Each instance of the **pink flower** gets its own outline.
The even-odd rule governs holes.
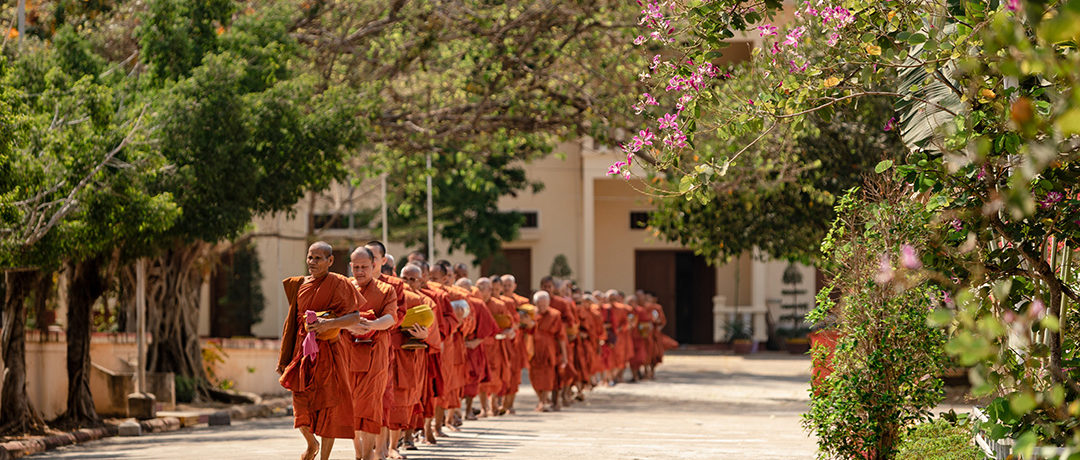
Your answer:
[[[875,281],[879,284],[885,284],[891,281],[894,276],[894,270],[892,267],[890,257],[886,254],[881,254],[879,261],[879,267],[878,272],[875,276]]]
[[[911,245],[905,244],[901,248],[901,263],[904,268],[912,270],[916,270],[921,268],[922,264],[914,248]]]
[[[630,166],[632,164],[634,153],[630,152],[629,151],[626,155],[626,166]]]
[[[1003,314],[1002,319],[1003,319],[1005,323],[1010,324],[1016,321],[1017,317],[1015,313],[1011,310],[1006,310]]]
[[[777,28],[770,24],[766,24],[757,27],[758,32],[759,30],[760,37],[773,36],[777,35]]]
[[[1021,5],[1020,0],[1008,0],[1007,3],[1007,8],[1011,11],[1017,11],[1021,9]]]
[[[789,32],[786,36],[783,44],[787,46],[791,46],[794,48],[798,48],[798,40],[801,38],[805,31],[805,26],[799,26]]]
[[[681,148],[689,146],[686,142],[686,137],[681,131],[675,130],[673,133],[665,137],[664,140],[665,145],[671,148]]]
[[[896,119],[895,117],[891,117],[886,123],[884,127],[883,128],[884,131],[888,132],[893,130],[896,129]]]
[[[1055,191],[1050,191],[1043,200],[1039,202],[1040,206],[1045,209],[1053,207],[1056,203],[1060,202],[1064,198],[1062,194]]]
[[[771,49],[771,53],[774,55],[779,53],[782,51],[778,42],[774,42],[772,45]]]
[[[981,180],[985,177],[987,173],[985,165],[980,167],[980,171],[977,175],[977,180]]]
[[[634,41],[633,40],[634,45],[639,45],[643,44],[646,40],[646,36],[638,35],[640,36],[636,37]]]
[[[658,118],[659,128],[661,130],[669,128],[678,128],[678,124],[676,120],[676,114],[668,113]]]
[[[752,106],[754,105],[754,101],[753,99],[749,99],[748,102],[748,104]]]
[[[793,60],[790,60],[789,63],[791,73],[800,72],[804,72],[808,67],[808,62],[804,63],[800,66]]]
[[[950,224],[955,231],[961,231],[963,228],[962,222],[958,219],[953,218]]]
[[[646,105],[655,106],[659,105],[655,98],[648,93],[643,93],[642,96]]]
[[[652,59],[652,63],[650,66],[650,70],[655,70],[659,65],[661,60],[661,56],[657,53]]]
[[[1032,303],[1029,309],[1028,313],[1031,318],[1034,319],[1040,318],[1045,312],[1046,308],[1043,302],[1039,299],[1035,299]]]
[[[636,148],[633,150],[635,152],[645,145],[652,145],[653,134],[647,128],[638,132],[640,133],[632,139],[633,143]]]
[[[838,42],[841,37],[840,34],[836,33],[831,33],[828,38],[826,43],[830,46],[835,46]]]
[[[629,166],[625,162],[617,161],[609,167],[609,170],[607,171],[607,175],[617,175],[621,173],[624,166]]]

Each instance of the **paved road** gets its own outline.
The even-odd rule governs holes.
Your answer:
[[[815,444],[800,427],[799,418],[808,402],[809,359],[784,355],[760,354],[747,358],[710,354],[681,353],[667,356],[654,381],[597,389],[586,400],[558,413],[537,414],[529,410],[536,402],[526,383],[518,403],[518,415],[468,422],[462,431],[440,441],[439,446],[406,452],[410,459],[498,458],[503,459],[663,459],[678,458],[711,459],[813,459]],[[291,428],[291,418],[273,418],[237,423],[229,427],[204,427],[136,438],[112,438],[50,452],[38,457],[74,459],[296,459],[303,445],[299,434]],[[339,441],[334,450],[333,459],[353,459],[351,445]]]

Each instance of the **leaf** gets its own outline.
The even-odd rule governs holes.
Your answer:
[[[1018,393],[1011,396],[1009,403],[1011,411],[1017,416],[1021,416],[1033,410],[1037,405],[1035,398],[1031,394],[1025,393]]]
[[[1069,110],[1058,117],[1055,123],[1058,130],[1064,135],[1071,135],[1080,134],[1080,107]]]
[[[880,162],[875,166],[875,173],[880,174],[889,169],[893,166],[893,160],[884,160]]]

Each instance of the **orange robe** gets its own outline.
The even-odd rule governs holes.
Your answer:
[[[435,406],[451,409],[460,407],[467,370],[465,339],[465,328],[472,315],[461,320],[456,317],[451,302],[465,300],[465,291],[452,286],[444,286],[436,283],[428,282],[421,292],[435,300],[440,307],[440,314],[436,316],[443,321],[439,325],[443,345],[438,357],[438,369],[430,369],[429,374],[435,384],[433,389]],[[425,412],[429,409],[425,406]]]
[[[397,308],[396,313],[397,323],[387,331],[391,338],[391,344],[389,356],[387,386],[383,394],[383,426],[387,426],[390,411],[394,405],[394,397],[395,393],[393,388],[395,365],[394,361],[396,356],[393,349],[393,334],[401,334],[398,327],[406,312],[404,291],[405,287],[404,280],[394,276],[380,273],[377,279],[391,286],[395,295]]]
[[[552,308],[547,308],[543,314],[537,313],[536,324],[532,329],[534,344],[534,353],[529,363],[529,380],[535,391],[553,391],[559,387],[557,370],[559,366],[561,355],[559,344],[567,341],[566,330],[560,313]]]
[[[389,376],[390,345],[389,330],[376,331],[369,341],[354,338],[347,330],[341,333],[346,340],[346,347],[350,352],[350,367],[352,382],[353,426],[355,430],[378,434],[383,426],[384,415],[384,398]],[[357,286],[354,278],[350,280],[367,302],[363,308],[373,310],[377,319],[388,314],[397,322],[397,301],[393,286],[373,278],[366,286]]]
[[[501,339],[497,337],[485,341],[484,347],[487,360],[490,379],[487,383],[481,385],[480,389],[488,394],[505,395],[509,393],[509,387],[512,380],[513,340],[507,337]],[[488,301],[486,305],[493,316],[498,315],[504,315],[509,318],[510,324],[509,329],[515,329],[520,321],[516,308],[501,298],[493,296]],[[497,326],[501,334],[502,328]]]
[[[575,349],[577,342],[577,333],[580,326],[573,301],[568,298],[555,295],[551,295],[551,302],[550,307],[556,309],[560,314],[566,331],[567,345],[567,366],[558,370],[559,375],[558,380],[560,387],[566,387],[578,380],[578,366]]]
[[[472,321],[466,335],[466,341],[480,340],[482,342],[479,346],[467,350],[468,374],[464,391],[464,397],[473,397],[479,393],[479,384],[491,381],[492,377],[489,372],[487,362],[487,354],[483,342],[490,340],[499,332],[494,318],[485,303],[474,294],[466,298],[470,305]]]
[[[634,308],[621,302],[613,302],[613,306],[616,310],[616,320],[618,321],[616,349],[617,349],[615,369],[622,369],[628,364],[628,360],[632,357],[634,351],[633,346],[631,328],[636,327],[633,323]]]
[[[522,313],[519,312],[519,321],[517,325],[517,334],[512,343],[513,349],[511,368],[511,379],[508,390],[508,394],[515,394],[518,390],[522,382],[522,371],[527,366],[527,362],[529,358],[528,353],[530,336],[520,323]],[[517,309],[529,303],[529,299],[512,292],[508,297],[512,303],[512,308]]]
[[[311,378],[301,384],[303,391],[293,391],[294,428],[308,427],[316,436],[334,438],[353,438],[352,406],[339,404],[343,400],[348,400],[352,389],[348,371],[349,357],[342,340],[336,336],[328,340],[318,340],[319,351],[311,368]],[[365,300],[351,285],[345,277],[335,273],[331,273],[321,278],[306,282],[304,277],[289,278],[283,281],[291,309],[283,328],[281,353],[279,357],[279,369],[289,373],[288,367],[299,365],[302,359],[301,344],[307,333],[304,327],[306,311],[330,311],[333,317],[338,317],[357,312]]]
[[[632,330],[633,353],[630,360],[631,365],[635,367],[642,366],[648,362],[651,345],[652,327],[653,322],[652,315],[652,310],[644,306],[639,305],[634,307],[635,315],[638,323]]]
[[[656,319],[654,319],[654,325],[652,339],[652,352],[650,358],[650,364],[655,365],[661,363],[665,349],[663,343],[664,343],[662,329],[666,326],[667,322],[663,307],[658,304],[654,303],[649,305],[652,310],[656,312]]]
[[[428,370],[428,349],[406,350],[401,347],[410,338],[396,326],[391,332],[392,369],[390,383],[390,390],[393,394],[386,424],[391,429],[399,430],[412,428],[415,413],[422,410],[419,406],[425,390]],[[405,289],[402,296],[404,310],[422,305],[428,305],[434,313],[438,312],[436,303],[429,298],[411,289]],[[441,343],[437,320],[429,329],[428,337],[424,341],[430,349],[440,347]]]
[[[579,318],[582,326],[580,331],[582,350],[581,355],[584,362],[582,366],[583,381],[590,381],[592,375],[599,373],[602,369],[602,365],[599,348],[599,343],[604,333],[603,324],[600,315],[593,310],[592,306],[585,306],[583,305],[578,308]]]
[[[612,370],[615,366],[616,328],[614,322],[614,308],[609,302],[601,305],[594,305],[593,308],[596,313],[600,315],[603,329],[603,334],[600,338],[602,342],[600,346],[600,358],[602,370]]]

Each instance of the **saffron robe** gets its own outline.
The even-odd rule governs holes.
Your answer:
[[[352,397],[354,430],[378,434],[382,428],[384,416],[384,397],[389,375],[389,330],[376,331],[369,341],[357,339],[347,331],[343,331],[342,336],[350,353],[350,362],[349,367],[353,386]],[[377,319],[390,314],[397,324],[397,301],[393,286],[375,279],[360,287],[354,278],[350,280],[354,286],[367,301],[363,308],[373,310]]]
[[[301,384],[303,391],[293,391],[294,428],[307,427],[316,435],[322,437],[351,439],[354,435],[352,425],[353,414],[351,406],[338,403],[350,397],[352,389],[348,371],[349,357],[339,336],[326,340],[318,340],[319,351],[310,367],[311,377]],[[279,369],[284,373],[289,372],[289,367],[301,365],[303,359],[301,349],[297,344],[302,342],[307,333],[304,327],[306,311],[329,311],[333,317],[338,317],[357,312],[365,300],[350,284],[346,278],[336,273],[330,273],[320,279],[307,280],[304,276],[285,279],[283,283],[290,308],[283,327],[282,346],[279,358]]]
[[[429,354],[427,349],[404,350],[402,346],[410,337],[396,326],[390,331],[392,359],[392,368],[389,391],[393,393],[386,423],[387,428],[399,430],[411,428],[414,412],[418,410],[427,383]],[[403,290],[402,307],[406,311],[411,308],[427,304],[436,313],[438,306],[431,299],[409,288]],[[428,347],[438,349],[442,343],[437,320],[429,329],[428,336],[424,340]]]
[[[531,330],[534,342],[534,353],[529,363],[529,380],[535,391],[552,391],[558,388],[558,379],[557,370],[562,357],[559,343],[566,343],[567,339],[564,323],[559,312],[552,308],[548,308],[542,313],[537,312],[536,323]]]

